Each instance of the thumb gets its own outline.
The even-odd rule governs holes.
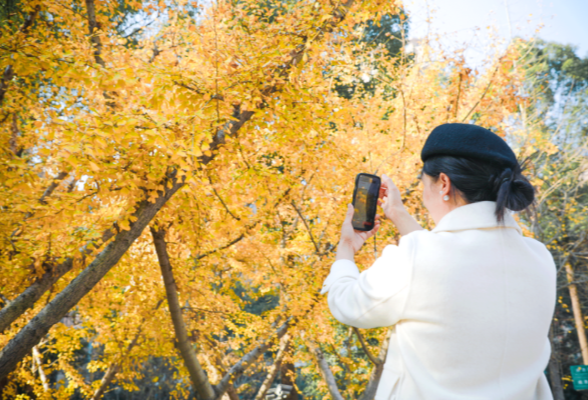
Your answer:
[[[349,222],[352,220],[354,212],[354,208],[352,204],[348,204],[347,210],[345,218],[345,222]]]

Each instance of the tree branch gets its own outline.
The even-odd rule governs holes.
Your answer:
[[[183,185],[183,181],[178,181],[174,172],[168,179],[172,186],[168,189],[168,183],[164,182],[163,187],[167,189],[160,193],[153,203],[146,199],[140,202],[132,216],[129,230],[120,231],[116,236],[76,278],[46,306],[13,338],[7,344],[0,352],[0,380],[8,375],[23,357],[31,351],[32,347],[38,343],[42,337],[46,335],[51,327],[62,319],[110,270],[120,259],[156,214],[165,204]]]
[[[225,249],[237,243],[242,240],[245,236],[246,232],[252,229],[260,223],[260,220],[258,220],[245,227],[245,232],[240,235],[226,244],[201,254],[195,257],[194,260],[197,261],[209,255]],[[274,203],[274,207],[276,207],[289,193],[291,189],[289,187],[280,198]]]
[[[11,65],[10,65],[5,68],[5,69],[0,80],[0,105],[2,105],[8,86],[10,82],[14,77],[14,71]]]
[[[12,66],[8,65],[4,70],[2,76],[0,80],[0,106],[2,106],[8,86],[10,82],[14,77],[14,70]],[[22,26],[19,30],[19,33],[25,34],[33,24],[40,10],[40,6],[38,4],[28,15],[25,20]]]
[[[233,107],[232,119],[224,124],[223,128],[217,130],[216,134],[214,135],[210,144],[209,145],[209,149],[210,155],[203,154],[197,158],[201,164],[208,164],[215,156],[214,152],[217,151],[220,146],[226,143],[226,136],[235,137],[240,129],[246,122],[250,120],[255,113],[252,111],[241,110],[241,106],[236,103]]]
[[[457,118],[458,111],[459,109],[459,101],[461,93],[461,90],[464,72],[460,71],[459,75],[458,90],[455,102],[454,118]]]
[[[320,250],[316,241],[315,240],[311,230],[306,220],[299,209],[298,208],[295,204],[294,199],[291,203],[294,208],[300,217],[308,232],[312,242],[315,248],[315,251],[317,255],[321,256]]]
[[[10,149],[13,153],[15,156],[20,157],[22,154],[22,149],[18,149],[18,137],[20,136],[20,132],[18,128],[18,123],[17,114],[13,112],[12,116],[13,118],[11,126],[11,136],[9,140],[9,145]]]
[[[92,400],[98,400],[101,398],[119,370],[120,368],[119,360],[114,360],[109,366],[106,372],[101,381],[100,387],[95,391],[91,399]],[[140,336],[141,336],[143,325],[147,319],[143,318],[131,343],[127,346],[126,355],[130,354],[132,350],[137,343]],[[155,311],[159,308],[163,301],[160,299],[154,308]]]
[[[233,107],[232,119],[224,124],[223,128],[218,130],[214,136],[209,148],[211,155],[203,155],[198,158],[201,163],[206,164],[212,159],[213,155],[212,153],[218,149],[225,141],[226,136],[235,137],[237,133],[244,123],[251,119],[254,114],[254,111],[242,110],[240,104],[235,104]],[[349,9],[353,4],[355,0],[346,0],[348,1],[338,3],[337,7],[332,11],[333,18],[326,20],[321,27],[318,28],[318,33],[312,37],[314,41],[323,37],[325,33],[332,32],[337,25],[343,20],[347,14]],[[301,61],[304,53],[309,47],[311,40],[307,39],[296,50],[292,52],[290,60],[282,66],[278,67],[278,76],[285,77],[289,71]],[[264,88],[261,92],[262,96],[266,96],[278,91],[278,87],[274,86]],[[219,96],[218,91],[215,96]]]
[[[42,366],[42,358],[37,346],[33,346],[32,351],[33,363],[36,364],[42,384],[44,390],[46,393],[49,389],[49,383],[47,379],[46,375]]]
[[[390,339],[393,331],[392,329],[388,329],[385,338],[382,342],[377,360],[376,361],[372,360],[375,365],[370,376],[370,378],[363,393],[358,400],[372,400],[375,396],[382,373],[389,346]],[[337,386],[336,380],[319,346],[311,342],[310,348],[315,357],[322,377],[327,385],[329,392],[334,400],[344,400]]]
[[[245,234],[243,233],[223,246],[218,247],[214,249],[198,255],[195,257],[195,261],[199,260],[209,255],[223,250],[230,247],[235,244],[242,240],[245,236]]]
[[[104,394],[106,390],[110,385],[118,371],[120,367],[118,362],[114,362],[109,365],[102,379],[99,387],[94,393],[91,400],[97,400],[101,399]]]
[[[224,394],[226,392],[231,380],[241,375],[249,366],[253,362],[269,348],[271,340],[273,339],[273,334],[272,336],[249,352],[236,363],[232,366],[216,386],[215,384],[216,400],[219,400]],[[277,339],[281,339],[285,335],[289,327],[289,319],[276,332]]]
[[[267,392],[270,388],[277,374],[280,370],[280,366],[283,359],[286,353],[290,340],[290,336],[287,334],[281,338],[279,349],[275,359],[269,370],[265,380],[263,382],[254,400],[263,400]]]
[[[240,221],[240,218],[234,215],[229,209],[219,194],[216,190],[213,184],[212,180],[208,174],[207,173],[207,177],[212,189],[214,193],[221,203],[229,215],[235,219],[235,220]]]
[[[28,309],[33,307],[36,302],[41,298],[46,291],[56,283],[59,279],[73,268],[74,264],[74,257],[68,257],[63,262],[52,268],[49,268],[42,276],[38,278],[17,297],[6,306],[0,310],[0,333],[4,332],[8,327]],[[115,234],[114,229],[107,229],[99,240],[88,242],[80,251],[83,260],[87,256],[91,254],[93,249],[98,247],[112,238]]]
[[[366,345],[364,339],[362,335],[356,327],[352,327],[354,332],[358,338],[363,349],[370,361],[376,366],[380,365],[381,361],[374,357],[369,350]]]
[[[476,102],[466,115],[462,120],[462,122],[466,122],[470,115],[472,114],[479,104],[484,98],[487,93],[493,82],[493,80],[496,74],[499,69],[500,64],[494,69],[494,70],[486,87],[482,95]],[[498,60],[499,64],[501,60],[501,59]]]
[[[227,395],[228,393],[229,400],[240,400],[239,397],[239,396],[234,386],[230,385],[229,384],[227,391]]]
[[[53,179],[51,183],[44,192],[40,199],[39,200],[40,203],[45,204],[47,204],[46,203],[45,199],[50,196],[53,192],[58,186],[60,182],[68,176],[68,172],[62,171],[54,178]]]
[[[91,37],[90,39],[95,49],[94,54],[95,62],[105,68],[105,63],[101,56],[102,48],[102,44],[97,32],[100,28],[99,24],[97,23],[96,16],[94,0],[85,0],[87,11],[87,15],[89,27],[89,33]]]

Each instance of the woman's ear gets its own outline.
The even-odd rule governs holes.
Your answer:
[[[444,173],[440,173],[438,180],[439,189],[442,193],[441,192],[442,196],[449,195],[451,191],[451,181],[449,177]]]

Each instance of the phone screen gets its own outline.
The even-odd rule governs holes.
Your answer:
[[[377,202],[380,186],[380,179],[376,176],[364,174],[360,174],[356,182],[355,194],[353,203],[354,205],[354,215],[352,220],[352,224],[355,229],[366,231],[370,230],[374,227]]]

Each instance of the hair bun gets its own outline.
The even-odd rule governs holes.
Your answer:
[[[512,169],[507,167],[500,174],[492,176],[494,177],[494,178],[492,183],[494,192],[497,193],[499,192],[503,185],[510,185],[512,182],[514,178],[514,174]]]
[[[523,210],[533,203],[535,194],[534,188],[528,180],[524,176],[520,175],[511,182],[511,192],[507,199],[506,203],[506,207],[511,210],[515,211],[519,211]]]
[[[515,171],[509,168],[505,168],[494,180],[494,189],[497,194],[497,208],[501,208],[505,207],[514,211],[520,211],[525,209],[533,203],[535,190],[526,177],[523,176],[521,170]]]

